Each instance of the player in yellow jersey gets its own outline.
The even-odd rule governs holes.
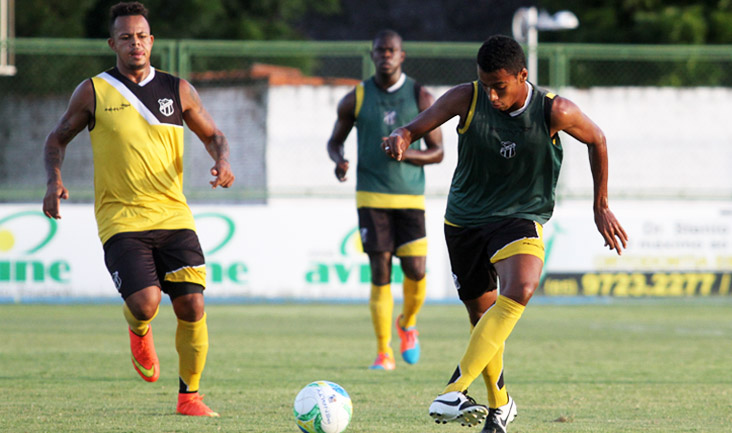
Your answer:
[[[60,219],[60,199],[67,199],[69,194],[62,181],[61,168],[66,146],[84,128],[89,128],[94,159],[95,211],[99,234],[104,248],[105,262],[117,289],[124,300],[123,313],[128,324],[133,367],[145,381],[156,382],[160,373],[150,323],[157,314],[163,291],[170,297],[177,322],[175,344],[179,357],[179,389],[177,412],[184,415],[214,417],[219,415],[204,404],[198,389],[208,350],[208,333],[204,308],[205,264],[191,212],[182,191],[183,163],[183,129],[184,123],[199,137],[214,160],[212,187],[230,187],[235,179],[228,162],[229,147],[226,139],[203,106],[194,87],[186,81],[155,69],[149,64],[153,40],[145,6],[138,2],[123,2],[111,7],[109,47],[117,54],[115,67],[81,83],[73,93],[66,111],[46,139],[44,150],[44,160],[47,173],[47,190],[43,203],[44,213],[51,218]]]
[[[420,349],[416,327],[417,317],[426,295],[426,259],[427,243],[425,225],[424,198],[425,179],[423,165],[437,163],[443,159],[442,137],[439,128],[424,136],[425,150],[418,141],[410,147],[402,163],[385,156],[380,147],[381,139],[390,133],[394,126],[407,122],[431,105],[435,99],[428,91],[402,72],[402,64],[405,58],[401,37],[395,31],[383,30],[373,39],[371,56],[377,72],[343,97],[338,106],[338,117],[327,146],[329,155],[336,165],[335,174],[339,181],[345,181],[350,162],[344,158],[344,142],[355,124],[358,135],[358,158],[356,194],[360,232],[363,248],[369,257],[371,274],[370,310],[377,341],[377,356],[370,368],[376,370],[392,370],[396,367],[393,352],[390,346],[393,305],[391,290],[391,271],[393,254],[399,257],[404,276],[402,313],[397,317],[395,325],[400,339],[400,351],[405,362],[413,364],[419,361]]]

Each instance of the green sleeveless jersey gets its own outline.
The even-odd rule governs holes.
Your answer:
[[[458,163],[452,179],[445,218],[447,223],[460,226],[475,226],[507,218],[523,218],[543,224],[552,216],[555,200],[555,190],[562,159],[562,147],[558,136],[551,137],[549,127],[550,113],[554,95],[532,87],[530,102],[524,111],[515,117],[492,107],[488,97],[477,81],[473,83],[473,97],[464,127],[458,129]]]
[[[414,80],[408,77],[397,91],[388,92],[378,87],[373,77],[359,84],[356,90],[356,107],[355,112],[358,149],[357,180],[357,203],[359,207],[400,208],[424,208],[424,199],[425,179],[423,167],[406,162],[399,162],[387,156],[381,148],[382,138],[387,136],[396,128],[409,122],[419,114],[417,86]],[[420,149],[421,141],[410,144],[412,148]]]

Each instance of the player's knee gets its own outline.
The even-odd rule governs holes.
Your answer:
[[[539,280],[535,281],[522,281],[512,285],[506,288],[506,291],[502,290],[502,295],[504,295],[523,305],[527,304],[533,295],[538,286]]]
[[[175,297],[172,301],[173,307],[175,314],[178,319],[190,322],[197,322],[203,317],[204,311],[204,302],[203,295],[198,293],[192,293]]]
[[[426,272],[426,262],[423,257],[413,257],[415,258],[407,257],[401,259],[401,265],[404,276],[414,281],[419,281],[425,278]]]
[[[154,317],[158,310],[161,298],[160,291],[156,286],[138,291],[127,297],[125,301],[129,310],[136,319],[145,321],[150,320]]]
[[[414,281],[420,281],[424,278],[425,278],[426,273],[424,269],[409,269],[403,268],[404,276]]]

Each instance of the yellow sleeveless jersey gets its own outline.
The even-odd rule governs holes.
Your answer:
[[[195,229],[194,221],[182,190],[184,139],[183,120],[179,94],[179,79],[169,74],[152,69],[149,77],[141,83],[135,83],[123,76],[114,68],[91,78],[95,95],[95,112],[90,134],[93,152],[95,199],[95,211],[100,239],[104,243],[116,233],[164,229]]]

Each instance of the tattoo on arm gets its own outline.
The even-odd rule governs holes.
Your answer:
[[[65,144],[69,142],[74,138],[78,131],[73,130],[67,119],[63,119],[57,129],[56,132],[59,141]]]
[[[222,133],[218,132],[213,135],[213,136],[206,144],[206,148],[208,152],[216,161],[221,160],[228,161],[229,155],[229,148],[227,140],[225,136]]]

